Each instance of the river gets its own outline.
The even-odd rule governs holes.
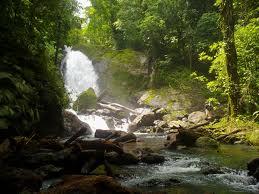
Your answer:
[[[237,193],[242,194],[255,193],[259,193],[259,183],[256,184],[255,179],[247,176],[246,163],[251,159],[259,156],[259,147],[250,147],[242,145],[221,145],[219,149],[209,149],[187,148],[173,151],[163,149],[164,146],[165,136],[154,136],[138,134],[138,142],[125,145],[124,149],[129,152],[137,148],[150,148],[157,151],[161,154],[165,156],[166,160],[163,164],[155,165],[138,164],[130,166],[116,167],[116,173],[120,174],[119,182],[128,187],[137,188],[144,191],[159,191],[167,193],[186,194],[226,194]],[[91,61],[82,53],[78,51],[74,51],[68,48],[66,57],[62,67],[66,87],[73,101],[80,93],[90,87],[94,89],[97,94],[101,92],[98,86],[98,76]],[[88,116],[80,115],[78,116],[83,122],[88,122],[93,129],[100,128],[108,128],[104,120],[96,116]],[[205,170],[214,168],[217,171],[212,174],[204,175]],[[127,123],[118,129],[123,130],[127,128]]]

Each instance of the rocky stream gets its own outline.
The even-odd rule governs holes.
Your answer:
[[[230,145],[222,144],[223,140],[230,139],[232,134],[216,139],[211,138],[211,131],[202,127],[212,122],[217,122],[216,118],[210,117],[202,110],[198,110],[187,115],[179,115],[176,120],[168,122],[162,119],[168,112],[163,108],[146,107],[139,105],[126,106],[116,102],[110,102],[111,98],[107,98],[103,88],[99,86],[100,79],[92,63],[83,53],[67,48],[67,55],[63,61],[61,71],[64,77],[66,87],[71,96],[71,108],[63,111],[65,130],[63,137],[27,138],[21,137],[5,139],[0,146],[1,163],[0,182],[0,187],[7,193],[35,192],[44,193],[156,193],[203,194],[259,193],[259,148],[246,145]]]

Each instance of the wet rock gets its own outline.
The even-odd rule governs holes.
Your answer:
[[[208,167],[203,169],[202,169],[201,173],[205,175],[214,174],[224,174],[224,173],[220,168],[212,167]]]
[[[42,180],[40,176],[36,174],[32,171],[19,168],[8,167],[0,170],[0,184],[1,192],[8,194],[20,193],[24,191],[31,192],[36,192],[40,189],[42,184]]]
[[[113,164],[122,165],[126,165],[137,164],[139,161],[139,159],[135,156],[133,154],[127,153],[120,154],[113,152],[109,152],[111,153],[106,153],[105,157],[109,163]]]
[[[63,171],[63,168],[57,167],[51,164],[50,165],[46,165],[36,169],[35,171],[34,169],[34,172],[42,177],[42,179],[46,180],[47,179],[55,178],[62,175]]]
[[[70,133],[75,133],[83,127],[90,129],[84,133],[87,135],[92,134],[92,131],[91,131],[88,124],[86,123],[85,123],[78,118],[76,114],[68,110],[64,110],[63,114],[64,120],[64,126],[66,131]]]
[[[156,164],[163,163],[165,161],[165,157],[161,155],[154,153],[147,153],[149,154],[145,154],[141,156],[141,162],[149,164]]]
[[[148,111],[146,112],[145,112],[135,118],[133,122],[137,123],[138,127],[143,126],[150,126],[155,124],[153,123],[155,120],[155,116],[154,112],[150,112]]]
[[[169,134],[167,136],[167,141],[165,145],[167,148],[172,149],[176,149],[178,145],[193,146],[195,145],[196,138],[197,140],[200,136],[200,134],[195,132],[196,131],[189,130],[185,130],[179,129],[178,132]]]
[[[158,108],[152,111],[155,113],[155,119],[158,120],[162,120],[165,115],[168,114],[167,110],[165,108]]]
[[[259,180],[259,168],[257,168],[257,169],[253,175],[257,180],[258,182]]]
[[[191,125],[187,122],[178,120],[179,121],[170,121],[168,124],[169,127],[172,128],[177,128],[184,127],[182,128],[187,128]]]
[[[200,122],[205,120],[206,119],[206,115],[205,112],[197,111],[196,112],[192,112],[188,117],[188,121],[196,124],[200,123]]]
[[[107,130],[97,129],[95,133],[95,137],[98,138],[106,138],[114,133],[114,130]]]
[[[122,142],[120,143],[127,142],[136,142],[137,137],[136,136],[136,135],[132,133],[127,133],[129,134],[126,134],[122,136],[115,139],[114,142]]]
[[[155,187],[159,186],[162,187],[166,187],[177,184],[182,183],[178,180],[173,178],[171,178],[167,180],[154,179],[156,178],[152,179],[151,179],[140,184],[138,185],[141,186],[152,187],[157,186]]]
[[[136,155],[138,156],[136,157],[140,158],[140,161],[144,163],[151,164],[156,164],[163,163],[165,161],[165,157],[154,152],[152,149],[148,148],[138,148],[132,152]]]
[[[64,149],[64,145],[57,140],[55,139],[51,139],[43,138],[45,139],[41,139],[39,143],[40,143],[40,148],[47,149],[55,150],[58,151]]]
[[[82,176],[78,175],[76,176],[70,176],[65,178],[63,182],[59,183],[55,188],[51,189],[46,192],[42,192],[42,193],[55,194],[66,194],[77,193],[92,194],[96,193],[101,194],[140,194],[140,192],[135,191],[128,188],[124,188],[111,177],[101,175],[99,176]]]
[[[129,126],[128,131],[131,132],[135,132],[137,128],[144,126],[153,126],[154,124],[155,119],[156,121],[155,114],[155,113],[148,110],[149,111],[144,111],[142,114],[137,116],[134,120]]]
[[[182,144],[181,143],[179,139],[179,133],[178,131],[175,133],[171,133],[167,135],[167,140],[166,138],[167,142],[166,141],[165,146],[169,149],[176,149],[178,145]]]
[[[188,119],[188,114],[184,114],[186,115],[180,115],[176,116],[177,121],[178,120],[182,120],[182,121],[186,119]]]
[[[247,167],[248,171],[248,175],[250,176],[254,176],[259,182],[259,158],[256,158],[248,162]]]
[[[209,137],[200,137],[196,140],[195,144],[197,147],[206,148],[218,148],[220,144],[215,140]]]
[[[138,126],[137,123],[133,123],[135,122],[131,123],[130,123],[127,130],[129,132],[136,132],[138,130]]]
[[[168,123],[165,121],[161,120],[157,120],[153,123],[155,123],[157,127],[164,128],[165,128],[169,127]]]

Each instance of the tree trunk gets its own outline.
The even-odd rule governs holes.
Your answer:
[[[59,69],[58,62],[58,53],[60,44],[60,40],[61,32],[60,33],[61,29],[61,23],[59,19],[57,21],[56,39],[55,52],[55,56],[54,61],[55,65],[57,65]]]
[[[226,57],[226,65],[228,77],[229,87],[228,96],[229,94],[229,116],[236,117],[239,112],[240,109],[239,104],[240,95],[239,80],[237,69],[237,56],[234,37],[234,27],[233,6],[233,0],[222,0],[221,5],[222,30],[225,46],[224,44],[224,49]]]

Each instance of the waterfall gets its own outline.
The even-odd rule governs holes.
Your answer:
[[[65,84],[65,86],[67,90],[68,91],[72,101],[75,101],[78,95],[84,91],[91,87],[92,88],[94,89],[97,96],[100,92],[100,90],[98,84],[98,76],[95,70],[91,60],[85,55],[82,52],[78,51],[74,51],[71,47],[67,47],[65,46],[66,57],[64,59],[61,66],[61,71],[64,78]]]
[[[98,85],[98,75],[95,70],[91,60],[85,55],[79,51],[75,51],[70,47],[65,46],[66,55],[61,64],[60,70],[65,82],[65,86],[69,94],[72,104],[76,100],[78,95],[89,88],[94,88],[96,95],[100,94],[100,89]],[[74,113],[82,121],[89,124],[94,134],[96,129],[109,129],[109,128],[105,120],[100,116],[94,115],[78,115],[74,110],[70,109],[68,110]],[[122,120],[122,124],[115,124],[115,130],[122,130],[127,131],[128,125],[127,121]]]

